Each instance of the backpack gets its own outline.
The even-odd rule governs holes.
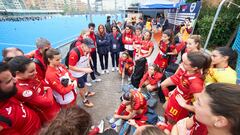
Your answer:
[[[142,58],[140,59],[135,62],[136,64],[135,63],[134,71],[131,77],[131,83],[135,88],[139,88],[139,84],[145,72],[145,70],[146,66],[145,66],[147,61],[146,58]]]
[[[45,67],[44,66],[41,62],[42,61],[37,60],[39,59],[33,58],[32,57],[32,61],[40,67],[42,71],[45,71]]]
[[[74,40],[71,44],[69,48],[69,52],[68,50],[67,54],[65,58],[65,62],[64,62],[67,67],[69,68],[69,57],[71,50],[73,50],[77,53],[78,57],[78,62],[79,60],[81,55],[79,49],[75,46],[78,41],[79,40]]]

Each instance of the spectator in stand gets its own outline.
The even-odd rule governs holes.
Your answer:
[[[121,41],[122,37],[121,39],[121,33],[117,31],[117,26],[112,26],[112,33],[110,35],[110,49],[111,53],[112,65],[112,71],[113,73],[116,69],[118,72],[119,58],[119,54],[121,50],[121,45],[122,47]]]
[[[190,35],[192,31],[192,28],[191,21],[190,17],[186,17],[188,18],[185,18],[184,24],[182,24],[182,27],[180,29],[180,37],[181,41],[186,42]]]
[[[102,71],[101,74],[108,73],[109,73],[108,66],[108,58],[110,50],[110,39],[108,34],[107,34],[104,26],[100,24],[98,27],[98,33],[96,35],[97,49],[100,61]],[[104,60],[103,59],[104,56]],[[105,60],[105,62],[103,61]]]
[[[10,48],[4,48],[2,51],[3,62],[8,62],[9,61],[14,57],[19,56],[23,56],[24,55],[23,51],[18,48],[12,47],[8,47]]]
[[[95,95],[95,92],[89,92],[85,84],[87,81],[87,74],[92,72],[94,71],[90,68],[89,61],[89,57],[91,50],[91,48],[95,48],[93,40],[92,40],[89,38],[84,38],[81,45],[76,47],[80,53],[80,55],[77,54],[76,51],[72,50],[70,51],[69,58],[69,70],[73,77],[75,77],[77,80],[78,86],[80,89],[80,96],[82,97],[83,101],[82,101],[84,105],[88,107],[92,107],[93,105],[87,98],[88,96],[92,96]]]
[[[53,96],[53,94],[52,89],[48,86],[46,84],[43,80],[38,80],[40,79],[36,77],[36,68],[34,62],[30,59],[23,56],[17,56],[8,62],[9,67],[12,73],[12,74],[16,75],[16,84],[18,91],[16,95],[15,96],[18,100],[29,106],[36,111],[39,115],[42,121],[42,123],[47,123],[54,119],[60,109],[59,105],[56,102]]]
[[[208,85],[209,84],[217,82],[227,83],[236,84],[237,78],[237,74],[235,70],[236,66],[237,56],[237,52],[227,47],[219,47],[214,50],[211,55],[212,55],[212,68],[210,68],[205,81]]]
[[[34,61],[36,66],[37,76],[40,80],[44,80],[45,79],[46,69],[47,68],[45,64],[44,63],[44,59],[43,61],[46,52],[50,47],[51,49],[51,45],[50,43],[47,39],[43,38],[38,38],[36,41],[36,45],[37,49],[34,54],[34,58],[33,61]]]
[[[124,45],[125,50],[127,50],[130,57],[133,58],[133,50],[134,50],[133,46],[134,34],[132,30],[130,25],[127,25],[124,32],[123,31],[122,37],[122,41]]]
[[[51,48],[46,53],[45,64],[49,66],[47,66],[46,76],[46,80],[51,88],[53,89],[53,94],[55,98],[57,103],[62,107],[70,107],[76,105],[77,93],[76,89],[77,87],[77,83],[76,79],[72,77],[71,73],[67,70],[65,66],[61,64],[61,57],[60,52],[55,49]]]
[[[140,57],[138,55],[140,50],[143,38],[142,31],[141,27],[137,26],[135,32],[133,43],[134,52],[133,55],[134,59],[138,59]]]
[[[119,60],[119,73],[122,77],[124,75],[122,74],[126,74],[128,75],[128,79],[130,82],[130,76],[132,75],[133,71],[134,63],[132,59],[127,52],[123,52],[122,55]]]
[[[105,25],[106,31],[109,35],[112,31],[111,28],[112,27],[111,22],[111,16],[107,16],[107,20]]]
[[[0,118],[0,134],[3,135],[30,135],[37,134],[41,127],[41,124],[39,116],[32,110],[25,105],[23,104],[14,97],[16,95],[17,91],[16,85],[16,81],[12,75],[6,63],[0,63]]]
[[[74,107],[73,108],[63,109],[61,110],[55,120],[49,125],[44,129],[42,131],[41,135],[88,135],[88,133],[90,129],[92,124],[92,120],[90,114],[83,109],[82,108]]]
[[[151,92],[156,90],[158,82],[161,80],[163,74],[159,72],[161,71],[160,70],[158,66],[156,65],[151,65],[153,66],[149,66],[148,71],[146,72],[141,80],[140,84],[139,85],[139,90],[140,92],[141,88],[146,87],[148,91],[150,91]]]
[[[94,70],[92,71],[96,74],[94,75],[100,76],[100,74],[97,70],[97,57],[96,48],[97,46],[95,32],[94,34],[95,24],[93,23],[89,23],[88,25],[88,29],[89,33],[90,34],[86,35],[94,41],[94,45],[95,47],[91,49],[91,54],[92,62]]]

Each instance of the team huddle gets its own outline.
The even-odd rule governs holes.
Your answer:
[[[115,24],[111,25],[110,30],[107,25],[99,25],[95,34],[95,23],[89,23],[88,30],[84,30],[78,38],[71,44],[63,63],[62,64],[61,54],[57,49],[51,48],[51,44],[46,38],[38,38],[36,41],[36,50],[25,55],[19,48],[5,48],[3,51],[3,61],[0,66],[0,135],[6,135],[63,134],[73,134],[92,135],[103,132],[90,130],[91,125],[84,121],[85,125],[63,122],[60,118],[70,119],[71,117],[67,115],[62,115],[68,110],[78,106],[77,99],[80,94],[81,99],[80,103],[86,107],[94,107],[94,104],[87,98],[91,96],[97,96],[95,92],[88,90],[87,86],[91,85],[88,80],[88,73],[93,83],[101,81],[97,76],[108,74],[109,72],[108,64],[109,54],[111,55],[112,68],[112,72],[117,71],[122,78],[127,76],[130,83],[124,89],[120,104],[114,113],[113,118],[109,121],[111,124],[120,123],[115,133],[121,135],[130,134],[134,134],[138,135],[142,134],[183,135],[223,135],[227,134],[238,135],[240,126],[240,87],[236,84],[237,80],[237,75],[235,70],[236,66],[237,53],[230,48],[224,47],[215,48],[212,52],[208,53],[201,48],[201,39],[200,35],[191,35],[189,26],[183,26],[178,34],[175,36],[173,30],[159,28],[155,30],[152,28],[144,29],[143,25],[127,23],[121,31],[121,25]],[[151,104],[152,97],[158,97],[163,106],[164,112],[160,120],[154,109],[156,105]],[[160,40],[156,48],[152,39],[152,35],[156,32],[160,33]],[[97,67],[97,55],[99,56],[101,71],[99,74]],[[157,49],[157,56],[153,59],[150,57],[155,49]],[[56,126],[56,123],[64,123],[61,125]],[[91,115],[86,115],[86,119]],[[44,127],[44,131],[40,130]],[[152,131],[146,132],[151,129]]]

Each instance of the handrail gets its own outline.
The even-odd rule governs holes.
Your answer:
[[[206,49],[211,36],[213,29],[219,15],[221,9],[225,1],[228,1],[226,0],[222,0],[218,7],[218,8],[213,21],[208,35],[207,38],[207,39],[204,46],[204,52]]]
[[[20,44],[8,43],[0,42],[0,44],[5,45],[11,45],[25,47],[35,47],[35,45],[30,45],[24,44]]]

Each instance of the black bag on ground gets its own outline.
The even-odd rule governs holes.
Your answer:
[[[144,74],[146,66],[146,62],[147,62],[146,58],[142,58],[140,59],[136,61],[135,60],[135,65],[133,73],[131,77],[131,83],[135,88],[139,88],[139,84]]]

